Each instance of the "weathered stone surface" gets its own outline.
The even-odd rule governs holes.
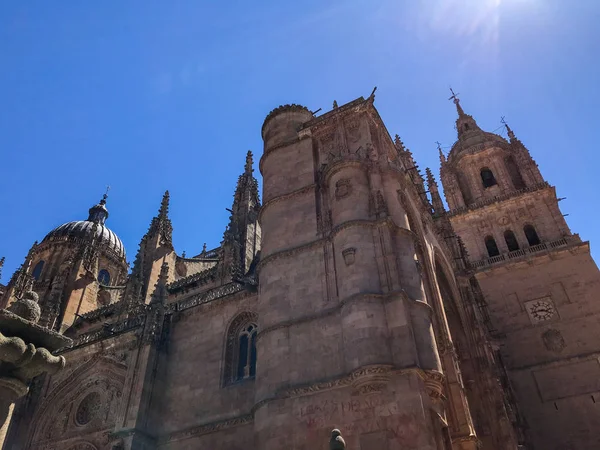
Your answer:
[[[374,105],[374,92],[316,117],[302,105],[285,105],[270,112],[263,125],[264,150],[259,165],[263,178],[262,206],[250,151],[236,187],[229,220],[220,246],[189,258],[174,251],[168,191],[141,242],[130,274],[126,279],[124,261],[95,240],[55,239],[35,244],[3,295],[5,304],[35,320],[34,306],[14,301],[31,287],[40,294],[41,325],[31,327],[33,339],[66,356],[66,369],[34,382],[8,433],[8,443],[19,449],[224,450],[334,449],[339,450],[461,449],[514,450],[519,444],[529,448],[599,448],[600,416],[595,407],[600,369],[599,302],[594,300],[600,281],[587,244],[571,233],[559,210],[554,189],[545,182],[528,151],[509,128],[510,141],[480,129],[474,118],[464,112],[456,96],[458,140],[447,157],[440,150],[441,178],[448,205],[447,212],[432,170],[421,176],[413,156],[397,135],[393,142]],[[0,356],[14,362],[27,351],[26,343],[11,341]],[[19,331],[23,319],[0,310],[0,329]],[[75,341],[68,349],[58,336],[43,327],[64,331]],[[115,283],[100,284],[102,266],[116,275]],[[490,256],[484,240],[493,236],[499,255]],[[98,204],[89,214],[106,218]],[[41,274],[34,271],[40,261],[48,262]],[[515,238],[503,239],[510,228]]]

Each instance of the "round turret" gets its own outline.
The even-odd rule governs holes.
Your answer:
[[[297,137],[297,133],[303,124],[314,118],[313,114],[305,107],[300,105],[293,104],[280,106],[269,113],[265,119],[262,129],[262,136],[265,143],[265,149],[267,149],[288,141]]]

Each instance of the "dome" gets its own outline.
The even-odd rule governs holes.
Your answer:
[[[94,225],[94,221],[77,221],[69,222],[59,226],[48,233],[42,242],[46,242],[56,240],[69,239],[78,240],[91,240]],[[96,235],[99,239],[100,244],[104,245],[114,252],[120,257],[125,259],[125,250],[122,241],[114,232],[104,225],[97,223]]]
[[[502,136],[492,133],[479,130],[462,136],[454,143],[449,153],[454,156],[463,151],[478,145],[489,143],[499,144],[499,146],[508,145],[508,143]]]
[[[96,227],[95,236],[99,241],[99,244],[104,246],[117,254],[120,258],[125,259],[125,250],[121,240],[112,230],[105,226],[105,222],[108,216],[108,211],[105,206],[107,195],[105,194],[100,202],[90,208],[88,220],[82,221],[72,221],[59,226],[46,235],[42,242],[46,242],[60,240],[91,241],[93,237],[94,227]]]

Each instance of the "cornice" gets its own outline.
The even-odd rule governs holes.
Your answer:
[[[288,147],[288,146],[302,141],[306,139],[310,139],[312,138],[306,135],[304,136],[298,136],[280,143],[264,149],[263,154],[259,161],[258,168],[262,175],[263,169],[264,162],[269,155],[274,152],[282,148]]]
[[[265,210],[266,210],[271,206],[282,201],[288,200],[315,190],[318,186],[314,183],[313,183],[288,193],[278,196],[272,198],[263,204],[260,210],[258,218],[259,222],[261,221]]]
[[[380,219],[370,220],[372,219],[359,219],[347,221],[333,227],[326,237],[321,238],[276,252],[261,258],[257,268],[259,272],[266,264],[279,259],[293,256],[304,251],[306,251],[333,240],[339,232],[351,227],[378,227],[383,225],[387,225],[399,230],[403,233],[407,234],[413,239],[418,239],[416,234],[412,231],[399,226],[388,216]]]
[[[518,197],[524,194],[538,191],[553,187],[546,182],[542,182],[519,190],[516,190],[500,195],[491,198],[478,201],[466,206],[454,209],[446,213],[449,217],[453,217],[467,214],[472,211],[486,207],[490,205]]]
[[[264,329],[260,329],[257,336],[257,341],[260,341],[263,336],[277,330],[290,327],[304,323],[309,322],[333,315],[337,313],[348,304],[363,302],[368,302],[372,300],[383,302],[387,302],[393,300],[393,297],[400,295],[403,299],[407,300],[406,294],[402,291],[396,291],[388,293],[360,293],[352,295],[338,302],[335,306],[321,310],[320,312],[306,315],[270,326]]]

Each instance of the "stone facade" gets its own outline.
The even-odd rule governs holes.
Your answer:
[[[91,209],[89,219],[59,227],[34,246],[5,289],[3,307],[31,289],[39,294],[44,325],[74,339],[73,347],[61,351],[68,363],[61,373],[36,378],[27,397],[17,404],[3,449],[54,450],[316,449],[326,447],[332,428],[341,429],[348,450],[451,449],[593,449],[600,437],[593,402],[597,394],[598,344],[596,308],[592,296],[599,277],[587,245],[571,234],[560,213],[553,188],[546,184],[525,147],[511,134],[511,142],[481,130],[457,103],[459,140],[442,165],[441,174],[449,210],[444,207],[435,178],[428,169],[424,180],[413,158],[398,136],[392,140],[374,105],[374,93],[317,116],[298,104],[279,107],[266,117],[262,130],[264,149],[259,165],[263,180],[263,201],[261,205],[250,152],[236,188],[230,218],[220,246],[189,257],[174,252],[168,192],[141,243],[129,274],[120,240],[106,226],[106,198]],[[507,226],[514,228],[514,238],[503,239]],[[497,251],[490,257],[491,242],[493,236]]]

